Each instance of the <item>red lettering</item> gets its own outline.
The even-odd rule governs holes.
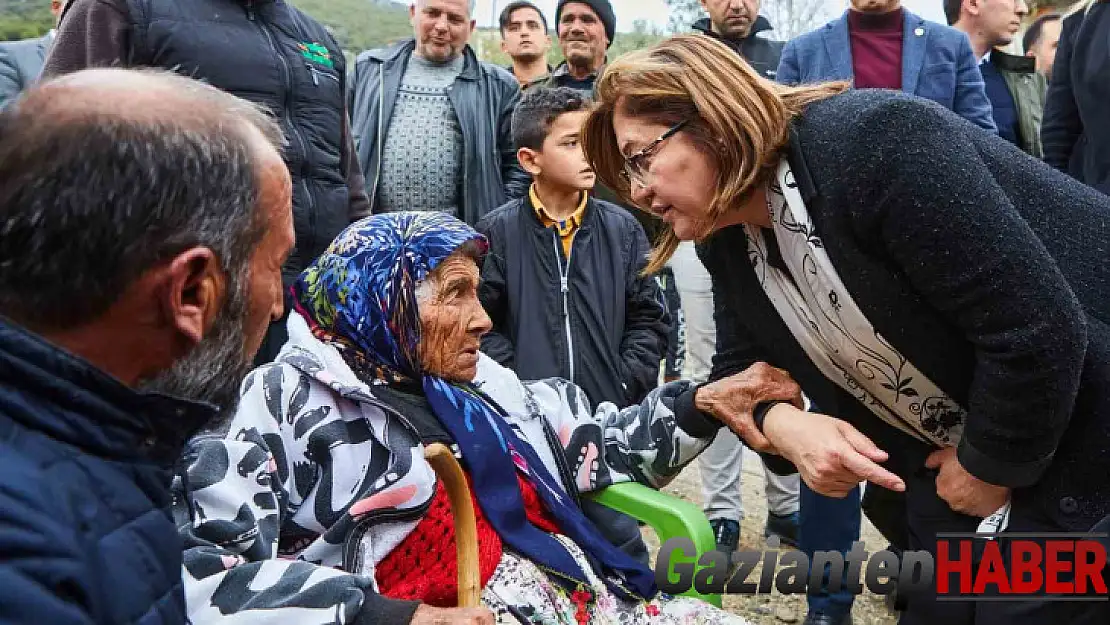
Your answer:
[[[937,595],[945,595],[950,592],[949,585],[950,575],[955,574],[959,576],[959,594],[967,594],[971,592],[973,578],[971,545],[969,541],[959,541],[959,558],[954,560],[949,557],[949,541],[942,540],[937,543],[937,556],[936,569]]]
[[[1011,586],[1012,592],[1016,594],[1033,594],[1040,590],[1043,583],[1043,574],[1041,570],[1042,554],[1040,546],[1033,541],[1021,540],[1013,540],[1010,547],[1012,581]]]
[[[1100,542],[1089,540],[1081,540],[1076,542],[1075,549],[1075,560],[1076,594],[1086,594],[1089,580],[1093,591],[1099,594],[1107,595],[1107,587],[1102,572],[1107,562],[1107,554],[1104,546]]]
[[[975,581],[973,594],[982,594],[987,584],[992,584],[996,585],[1000,594],[1009,594],[1011,591],[1000,549],[996,540],[989,540],[985,542],[982,560]]]
[[[1063,573],[1068,573],[1072,571],[1072,562],[1065,560],[1061,561],[1060,554],[1065,553],[1071,553],[1074,549],[1074,541],[1050,540],[1046,542],[1045,569],[1045,591],[1050,594],[1074,594],[1074,583],[1061,581],[1058,576]]]

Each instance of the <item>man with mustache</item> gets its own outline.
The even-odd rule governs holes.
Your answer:
[[[175,74],[112,69],[81,71],[31,88],[0,114],[0,314],[0,586],[0,621],[7,623],[186,623],[181,575],[182,547],[170,510],[171,473],[188,437],[212,422],[220,409],[230,410],[270,321],[282,315],[281,266],[294,245],[290,178],[280,155],[282,132],[258,107],[204,84]]]
[[[506,68],[511,72],[520,84],[522,91],[547,79],[551,71],[551,67],[547,62],[546,56],[551,46],[551,39],[546,18],[537,6],[526,0],[518,0],[507,5],[500,15],[499,21],[502,40],[501,49],[512,58],[512,65]]]
[[[757,35],[774,29],[766,17],[759,15],[761,0],[700,0],[701,5],[709,16],[698,20],[693,25],[694,29],[706,35],[722,41],[748,62],[755,70],[768,79],[774,80],[784,42]]]
[[[501,68],[479,60],[467,41],[474,29],[473,0],[416,0],[409,8],[415,37],[390,47],[364,52],[358,56],[354,74],[351,119],[373,213],[419,210],[436,210],[448,213],[471,225],[496,207],[527,192],[528,178],[517,162],[510,135],[510,119],[521,90],[513,76]]]
[[[556,26],[559,43],[566,60],[555,68],[546,86],[553,87],[568,87],[592,94],[597,77],[602,73],[606,60],[606,52],[615,38],[616,18],[610,0],[560,0],[556,9]]]
[[[983,77],[988,98],[991,102],[993,119],[1001,136],[1036,158],[1044,157],[1039,134],[1048,81],[1037,71],[1036,58],[1007,54],[1002,47],[1010,44],[1016,37],[1029,10],[1024,0],[945,0],[944,7],[948,24],[967,34],[975,55],[982,60],[979,67]]]

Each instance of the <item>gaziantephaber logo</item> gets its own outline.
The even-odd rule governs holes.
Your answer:
[[[931,587],[940,601],[1021,600],[1110,601],[1107,588],[1108,568],[1104,534],[1026,534],[1009,532],[1001,534],[938,534],[936,557],[927,550],[895,552],[888,551],[868,552],[858,540],[846,555],[836,551],[816,551],[812,560],[802,551],[742,550],[729,554],[713,551],[697,554],[690,538],[671,538],[662,545],[656,562],[655,579],[661,591],[677,595],[693,589],[702,594],[804,593],[824,588],[831,594],[845,589],[857,595],[866,587],[871,593],[910,596]],[[761,563],[759,574],[752,575]]]
[[[331,68],[335,68],[330,55],[330,51],[324,46],[315,42],[299,42],[297,45],[303,57],[310,61]]]

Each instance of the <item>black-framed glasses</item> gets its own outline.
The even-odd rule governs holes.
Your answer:
[[[687,124],[689,120],[683,120],[672,126],[657,138],[635,153],[625,158],[621,176],[631,183],[635,183],[641,186],[647,186],[648,182],[647,177],[647,168],[649,164],[649,159],[663,142],[678,132]]]

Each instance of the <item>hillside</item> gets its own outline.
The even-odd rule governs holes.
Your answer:
[[[287,0],[328,27],[348,55],[352,56],[364,50],[382,46],[397,40],[412,36],[407,5],[389,0]],[[0,0],[0,40],[20,39],[40,36],[52,27],[53,21],[47,0]],[[619,33],[610,51],[610,59],[627,51],[652,44],[661,37],[661,33],[650,31],[646,23],[636,23],[634,33]],[[500,38],[496,29],[480,29],[471,42],[484,59],[503,65],[508,63],[508,59],[499,49]],[[556,45],[549,56],[549,60],[553,65],[561,61],[561,54]]]
[[[49,9],[49,2],[42,0],[0,0],[0,40],[12,40],[36,37],[46,33],[53,25],[53,18]]]
[[[381,46],[399,39],[413,36],[407,6],[387,0],[289,0],[292,4],[329,28],[337,40],[348,54],[356,54],[364,50]]]

